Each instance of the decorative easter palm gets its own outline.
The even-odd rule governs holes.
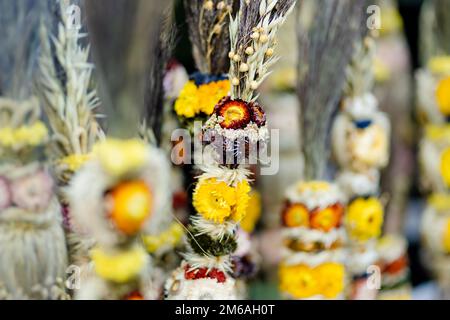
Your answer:
[[[164,13],[171,4],[158,1],[104,1],[86,2],[88,26],[91,36],[95,62],[99,69],[100,96],[103,105],[108,106],[113,124],[126,114],[130,116],[121,119],[121,126],[114,128],[115,133],[125,136],[143,133],[142,139],[119,140],[109,138],[95,145],[90,158],[74,177],[69,187],[70,207],[75,224],[94,240],[94,247],[88,252],[93,266],[85,275],[84,285],[76,294],[76,299],[156,299],[161,294],[153,279],[154,271],[147,252],[142,241],[142,236],[155,233],[170,219],[169,200],[168,164],[163,152],[147,142],[155,143],[159,138],[161,105],[162,75],[166,53],[162,51],[160,34]],[[122,13],[119,20],[112,22],[111,17],[115,15],[117,9]],[[146,117],[146,124],[143,130],[140,120]],[[148,19],[149,15],[158,19]],[[115,35],[108,38],[105,34]]]
[[[73,223],[68,202],[68,196],[65,189],[70,182],[73,176],[84,164],[89,159],[94,143],[104,138],[104,134],[97,120],[100,116],[96,112],[100,102],[97,96],[96,90],[92,88],[93,84],[92,74],[94,66],[88,61],[89,55],[89,48],[82,45],[81,40],[83,36],[77,26],[72,26],[69,17],[66,13],[71,3],[64,1],[55,1],[52,15],[49,16],[51,23],[41,24],[40,33],[41,47],[39,61],[39,72],[36,83],[37,92],[51,128],[51,135],[49,153],[53,170],[56,176],[58,188],[57,192],[65,217],[65,226],[69,252],[69,261],[79,266],[88,264],[88,251],[93,242],[90,238],[83,236],[82,232]],[[52,36],[52,26],[56,26],[56,35]]]
[[[0,32],[3,40],[0,44],[1,49],[0,66],[2,77],[0,81],[1,92],[0,103],[0,261],[0,299],[63,299],[67,297],[63,283],[67,264],[67,255],[60,208],[53,191],[53,180],[40,160],[42,148],[48,143],[48,132],[46,126],[40,120],[40,107],[37,98],[32,96],[31,81],[37,49],[37,32],[39,21],[47,11],[45,4],[22,0],[13,1],[0,1]]]
[[[331,299],[343,297],[344,281],[345,276],[343,247],[344,231],[342,227],[344,196],[336,185],[323,180],[328,158],[327,139],[330,122],[345,83],[346,68],[350,61],[355,43],[359,37],[364,14],[364,1],[304,1],[299,10],[300,18],[307,5],[310,13],[314,18],[309,21],[300,19],[298,27],[299,58],[298,73],[298,94],[300,105],[301,145],[305,163],[303,176],[304,180],[288,188],[286,193],[287,203],[282,215],[284,241],[283,260],[280,266],[280,290],[287,298],[298,299],[308,298]]]
[[[254,92],[264,77],[268,74],[270,65],[273,61],[276,30],[293,8],[295,1],[291,0],[259,1],[247,1],[241,0],[237,14],[230,20],[229,33],[231,50],[227,50],[231,65],[229,75],[231,82],[231,96],[226,96],[230,89],[229,82],[223,87],[226,91],[209,104],[199,106],[208,108],[209,118],[203,126],[202,134],[209,143],[205,150],[208,160],[197,167],[203,172],[199,177],[193,195],[193,205],[197,213],[191,220],[189,231],[189,249],[181,266],[166,283],[166,294],[169,299],[237,299],[235,280],[231,277],[232,267],[231,256],[237,247],[236,230],[239,223],[246,214],[250,197],[249,172],[245,165],[250,156],[256,157],[251,148],[264,147],[268,139],[268,133],[264,111],[255,101]],[[204,1],[200,13],[210,10],[232,10],[224,2]],[[208,69],[209,57],[196,59],[207,62],[198,67]],[[204,40],[193,37],[194,46],[203,47],[198,44]],[[219,66],[223,58],[221,54],[218,58]],[[194,89],[194,83],[186,85]],[[196,88],[202,91],[202,85]],[[219,23],[218,31],[222,29]],[[217,83],[217,77],[212,80]]]
[[[373,66],[375,49],[375,41],[370,35],[357,41],[353,59],[347,69],[347,80],[342,101],[342,107],[334,122],[332,131],[333,141],[333,153],[340,170],[338,174],[337,180],[346,197],[348,203],[345,224],[348,236],[349,256],[347,265],[351,282],[348,294],[350,299],[374,299],[377,292],[366,285],[368,268],[377,262],[378,257],[375,245],[378,238],[381,234],[383,222],[384,206],[379,199],[379,184],[380,170],[386,166],[389,158],[390,124],[386,115],[378,110],[378,102],[372,93],[374,82]]]

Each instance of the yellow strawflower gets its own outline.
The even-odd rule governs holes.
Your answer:
[[[227,96],[230,90],[230,84],[229,80],[219,80],[221,81],[207,83],[197,86],[194,81],[188,81],[183,88],[177,100],[176,100],[174,108],[177,115],[188,118],[192,118],[202,112],[207,115],[212,115],[215,106],[223,97]]]
[[[359,198],[350,203],[347,209],[347,214],[345,220],[347,230],[351,238],[361,241],[366,241],[370,239],[378,237],[380,235],[383,222],[383,215],[384,213],[383,206],[377,198],[372,197],[368,199]]]
[[[450,77],[446,77],[446,78],[441,79],[438,84],[436,90],[436,98],[437,104],[441,113],[446,116],[450,116]]]
[[[440,168],[441,175],[443,179],[445,184],[450,188],[450,148],[448,148],[442,153],[441,157]]]
[[[135,279],[143,270],[147,261],[147,253],[142,247],[136,247],[126,251],[115,253],[109,253],[99,248],[94,248],[91,252],[91,257],[94,264],[94,270],[99,276],[107,280],[119,283],[124,283]]]
[[[261,213],[261,196],[259,192],[255,191],[250,193],[250,198],[248,204],[247,211],[245,216],[242,220],[240,224],[241,228],[248,233],[254,232],[253,231],[260,217]]]
[[[107,139],[96,144],[93,149],[93,153],[99,160],[105,170],[110,174],[115,176],[119,176],[131,171],[136,170],[143,166],[148,159],[149,154],[145,143],[137,139],[125,140]]]

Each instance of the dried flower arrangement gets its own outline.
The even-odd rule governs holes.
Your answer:
[[[160,120],[162,97],[162,76],[167,53],[160,46],[164,38],[160,36],[162,29],[165,10],[169,10],[170,3],[163,4],[158,1],[114,1],[85,2],[95,62],[100,71],[97,75],[101,89],[99,93],[103,105],[108,106],[114,122],[126,111],[131,116],[120,122],[128,128],[135,128],[134,136],[141,134],[140,138],[122,140],[109,138],[95,144],[88,160],[75,174],[68,187],[71,216],[78,229],[92,239],[92,246],[88,249],[87,258],[90,262],[83,275],[84,285],[76,292],[75,299],[157,299],[160,295],[160,289],[155,282],[155,272],[149,253],[146,249],[145,236],[154,235],[171,218],[169,206],[169,180],[168,163],[163,151],[155,146],[160,137]],[[111,18],[120,9],[123,18],[111,24]],[[116,32],[113,38],[103,38],[104,32]],[[114,131],[122,135],[127,134],[116,127]],[[151,14],[161,19],[148,20]],[[142,41],[142,35],[148,35],[147,41]],[[127,84],[119,86],[118,79]],[[139,119],[146,119],[143,125]],[[134,31],[139,35],[139,40],[135,36]],[[128,108],[131,102],[134,108]],[[91,187],[86,191],[86,184]],[[161,33],[166,35],[166,29]]]
[[[407,241],[403,236],[392,234],[383,235],[378,241],[377,244],[378,259],[377,264],[380,268],[381,274],[381,288],[377,295],[377,300],[410,300],[412,297],[412,290],[409,278],[410,271],[409,266],[408,251],[408,245]]]
[[[152,228],[153,218],[163,212],[167,204],[168,172],[167,160],[161,151],[138,139],[126,140],[118,140],[109,138],[95,145],[92,157],[75,175],[69,187],[70,208],[74,219],[95,241],[95,245],[89,252],[91,266],[83,276],[83,284],[75,295],[75,299],[155,299],[159,297],[158,288],[154,287],[150,257],[140,237]],[[91,187],[86,191],[86,185]]]
[[[249,172],[245,165],[251,153],[250,148],[267,143],[268,135],[264,110],[253,99],[253,92],[258,88],[254,88],[238,94],[217,99],[209,118],[203,127],[203,134],[210,142],[206,147],[205,152],[209,160],[204,164],[198,166],[203,173],[199,176],[193,195],[193,204],[198,214],[192,217],[189,232],[189,249],[181,266],[166,283],[166,294],[168,299],[237,299],[238,293],[232,274],[232,256],[238,246],[239,240],[235,234],[239,223],[245,217],[250,199]],[[231,18],[230,31],[231,50],[227,50],[231,65],[235,63],[234,58],[240,48],[233,46],[250,38],[256,28],[270,35],[272,47],[277,26],[283,22],[294,6],[295,1],[291,0],[255,1],[241,0],[236,17]],[[266,67],[258,72],[261,76],[268,71],[268,65],[264,55],[254,54],[254,65],[262,64]],[[228,78],[232,79],[242,72],[231,66]],[[209,7],[210,1],[206,1],[204,5]],[[254,38],[255,46],[259,39]]]
[[[228,28],[230,16],[233,10],[234,0],[198,0],[192,1],[188,0],[184,0],[185,13],[189,32],[189,36],[193,47],[193,54],[198,72],[191,75],[189,80],[181,91],[179,96],[175,102],[174,107],[176,113],[182,125],[192,130],[193,122],[197,120],[202,121],[206,120],[212,113],[217,102],[229,93],[229,82],[226,75],[229,68],[229,63],[227,55],[230,40]]]
[[[19,0],[14,2],[6,1],[0,2],[0,31],[2,35],[0,65],[2,77],[0,85],[0,187],[0,264],[0,299],[64,299],[68,297],[65,291],[64,280],[67,263],[67,253],[64,233],[62,226],[61,210],[53,189],[53,180],[41,159],[42,149],[48,142],[48,131],[45,125],[40,119],[41,113],[38,99],[32,95],[32,89],[29,85],[37,50],[37,32],[40,19],[49,12],[44,3],[31,3],[27,1]]]
[[[92,88],[92,79],[93,65],[88,61],[89,55],[89,49],[81,45],[82,34],[79,29],[71,25],[67,13],[70,3],[65,1],[54,1],[53,15],[49,16],[56,27],[57,33],[54,37],[51,23],[41,25],[40,31],[41,49],[39,60],[39,73],[36,82],[36,86],[40,101],[47,116],[51,130],[49,156],[57,181],[57,191],[60,202],[63,208],[64,222],[69,251],[69,261],[79,265],[86,265],[88,261],[88,249],[94,242],[83,234],[73,223],[69,207],[67,194],[65,189],[70,182],[73,175],[88,161],[95,143],[104,138],[104,134],[97,121],[99,116],[96,112],[100,102],[97,96],[96,90]]]
[[[381,234],[383,224],[384,206],[379,197],[379,188],[380,170],[386,166],[389,158],[390,124],[387,115],[379,111],[378,102],[373,94],[374,78],[373,68],[375,49],[375,42],[371,35],[363,36],[358,39],[352,61],[347,69],[347,78],[340,111],[334,121],[332,130],[334,158],[339,167],[337,181],[346,196],[347,206],[347,212],[344,222],[348,237],[348,253],[347,268],[349,275],[349,285],[347,293],[350,299],[375,299],[377,292],[365,285],[368,277],[368,268],[376,263],[378,259],[378,253],[376,247],[377,240]]]
[[[346,69],[352,57],[354,45],[360,35],[364,12],[364,1],[337,1],[321,0],[319,1],[304,1],[299,8],[299,17],[306,8],[314,18],[310,21],[299,19],[298,26],[299,60],[298,71],[298,96],[300,104],[301,143],[304,159],[303,180],[288,188],[286,194],[286,206],[282,213],[284,244],[282,261],[279,269],[280,283],[280,290],[284,296],[294,299],[316,298],[321,299],[344,298],[345,274],[344,261],[345,257],[343,248],[345,235],[343,224],[345,196],[337,185],[323,180],[328,158],[326,145],[330,122],[345,83]]]

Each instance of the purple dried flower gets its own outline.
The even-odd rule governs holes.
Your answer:
[[[5,178],[1,177],[0,178],[0,211],[1,211],[7,208],[11,205],[11,199],[12,197],[10,187],[8,182]]]

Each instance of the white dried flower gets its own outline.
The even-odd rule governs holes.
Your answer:
[[[231,82],[233,86],[238,86],[240,83],[239,79],[237,78],[233,78]]]
[[[252,39],[257,40],[260,36],[259,32],[253,32],[251,35],[251,37]]]
[[[273,56],[274,52],[274,49],[272,48],[268,48],[265,53],[266,56],[269,57]]]
[[[258,83],[256,81],[252,81],[250,84],[250,88],[253,90],[256,90],[258,87]]]
[[[259,38],[259,41],[264,44],[265,43],[267,43],[269,39],[267,35],[268,34],[261,34]]]
[[[224,1],[220,1],[217,5],[217,10],[221,10],[225,8],[225,3]]]
[[[242,72],[247,72],[249,70],[249,66],[245,63],[242,63],[240,66],[239,71]]]
[[[249,46],[251,47],[247,47],[245,51],[245,52],[247,55],[251,55],[255,52],[254,51],[253,47]]]
[[[237,54],[236,53],[233,57],[233,61],[237,62],[241,61],[241,57]]]

